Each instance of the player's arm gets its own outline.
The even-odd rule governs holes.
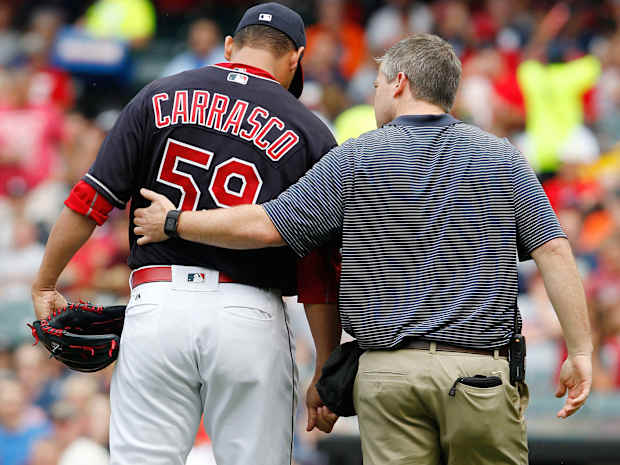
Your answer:
[[[106,221],[113,206],[91,186],[83,181],[79,181],[73,188],[65,202],[65,206],[54,226],[49,236],[43,260],[32,288],[32,296],[34,308],[37,319],[47,317],[52,310],[66,305],[64,297],[55,289],[58,278],[75,253],[90,237],[96,225],[101,225]]]
[[[311,431],[315,426],[325,433],[330,432],[338,417],[332,413],[324,405],[315,386],[321,375],[322,368],[332,352],[340,343],[342,331],[337,304],[304,304],[306,315],[315,345],[316,351],[315,372],[306,394],[306,404],[308,411],[307,431]]]
[[[73,256],[88,239],[96,226],[104,223],[113,207],[123,208],[128,199],[142,147],[145,113],[141,104],[144,91],[136,96],[124,109],[101,146],[98,156],[86,175],[73,188],[65,202],[65,207],[53,228],[49,238],[43,260],[32,288],[32,296],[35,313],[38,319],[45,317],[54,309],[64,306],[65,300],[56,289],[56,283],[59,276]]]
[[[34,308],[37,319],[46,318],[54,309],[66,306],[66,300],[56,289],[56,284],[59,276],[75,253],[88,239],[96,226],[95,221],[66,207],[61,213],[50,234],[43,259],[35,281],[32,286],[32,296]]]
[[[316,350],[315,367],[315,373],[306,392],[306,404],[308,417],[307,431],[311,431],[315,426],[325,433],[330,432],[337,418],[326,409],[315,386],[321,374],[322,368],[331,353],[340,343],[342,330],[337,306],[340,256],[337,246],[324,246],[314,251],[302,259],[298,261],[297,271],[298,281],[298,301],[304,304],[306,314]]]
[[[306,315],[313,338],[316,350],[316,360],[313,384],[317,381],[321,374],[322,367],[331,353],[340,343],[342,331],[337,307],[339,282],[340,255],[338,246],[330,244],[317,249],[298,261],[297,269],[298,293],[298,301],[304,304]]]

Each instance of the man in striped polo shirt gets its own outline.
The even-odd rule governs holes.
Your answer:
[[[231,248],[289,245],[300,256],[334,238],[342,238],[342,269],[339,305],[342,327],[368,351],[361,356],[354,394],[366,464],[524,464],[528,461],[524,412],[529,398],[525,382],[510,383],[507,345],[520,328],[517,306],[517,260],[535,259],[561,324],[569,354],[562,368],[556,396],[569,395],[557,415],[565,419],[584,403],[590,391],[592,346],[583,289],[568,242],[542,189],[526,159],[508,142],[449,116],[462,68],[451,46],[435,35],[411,35],[389,49],[382,59],[376,83],[375,110],[379,128],[330,151],[307,174],[276,199],[261,206],[249,205],[231,209],[182,213],[177,232],[185,239]],[[141,225],[139,243],[164,240],[163,222],[172,204],[158,195],[150,208],[136,211],[136,223]]]

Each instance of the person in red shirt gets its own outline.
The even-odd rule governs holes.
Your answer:
[[[10,74],[9,91],[0,102],[0,196],[6,195],[8,186],[14,179],[22,179],[26,184],[28,189],[32,189],[53,174],[58,166],[58,145],[61,139],[63,118],[56,108],[48,104],[34,105],[28,101],[28,96],[31,86],[30,75],[22,71],[17,71]]]

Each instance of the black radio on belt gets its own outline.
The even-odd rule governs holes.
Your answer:
[[[525,337],[518,330],[518,307],[515,299],[514,310],[514,331],[509,343],[508,350],[508,356],[510,375],[510,383],[513,385],[518,382],[524,382],[525,378],[525,369],[526,347]]]
[[[511,339],[509,345],[509,351],[508,355],[509,359],[510,379],[510,383],[514,385],[517,382],[524,382],[525,378],[525,367],[526,345],[524,336],[520,334],[514,334]]]

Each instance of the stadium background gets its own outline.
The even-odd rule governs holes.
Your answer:
[[[553,398],[555,376],[565,354],[557,322],[536,268],[529,262],[520,267],[520,302],[528,344],[528,380],[533,397],[528,413],[532,463],[620,464],[620,144],[620,0],[555,2],[535,0],[444,0],[412,2],[405,0],[292,0],[285,3],[300,12],[308,25],[308,46],[304,61],[306,84],[302,100],[331,126],[340,142],[375,127],[371,104],[376,65],[373,59],[406,33],[434,32],[451,41],[463,62],[463,77],[453,115],[511,140],[521,148],[537,171],[575,251],[585,284],[595,339],[593,396],[579,413],[565,422],[554,418],[561,402]],[[231,32],[247,6],[258,2],[181,0],[0,0],[0,465],[107,464],[108,393],[112,368],[87,376],[69,372],[32,344],[25,322],[33,317],[29,290],[43,253],[45,240],[69,190],[88,168],[120,109],[143,85],[161,76],[223,60],[222,39]],[[117,211],[68,265],[60,284],[65,295],[104,303],[127,302],[127,211]],[[355,419],[341,419],[332,436],[304,431],[305,412],[300,405],[295,443],[295,461],[301,465],[361,463]],[[313,368],[313,346],[300,306],[293,299],[288,303],[297,325],[297,355],[303,385],[309,381]],[[188,463],[211,463],[208,437],[200,432]]]

